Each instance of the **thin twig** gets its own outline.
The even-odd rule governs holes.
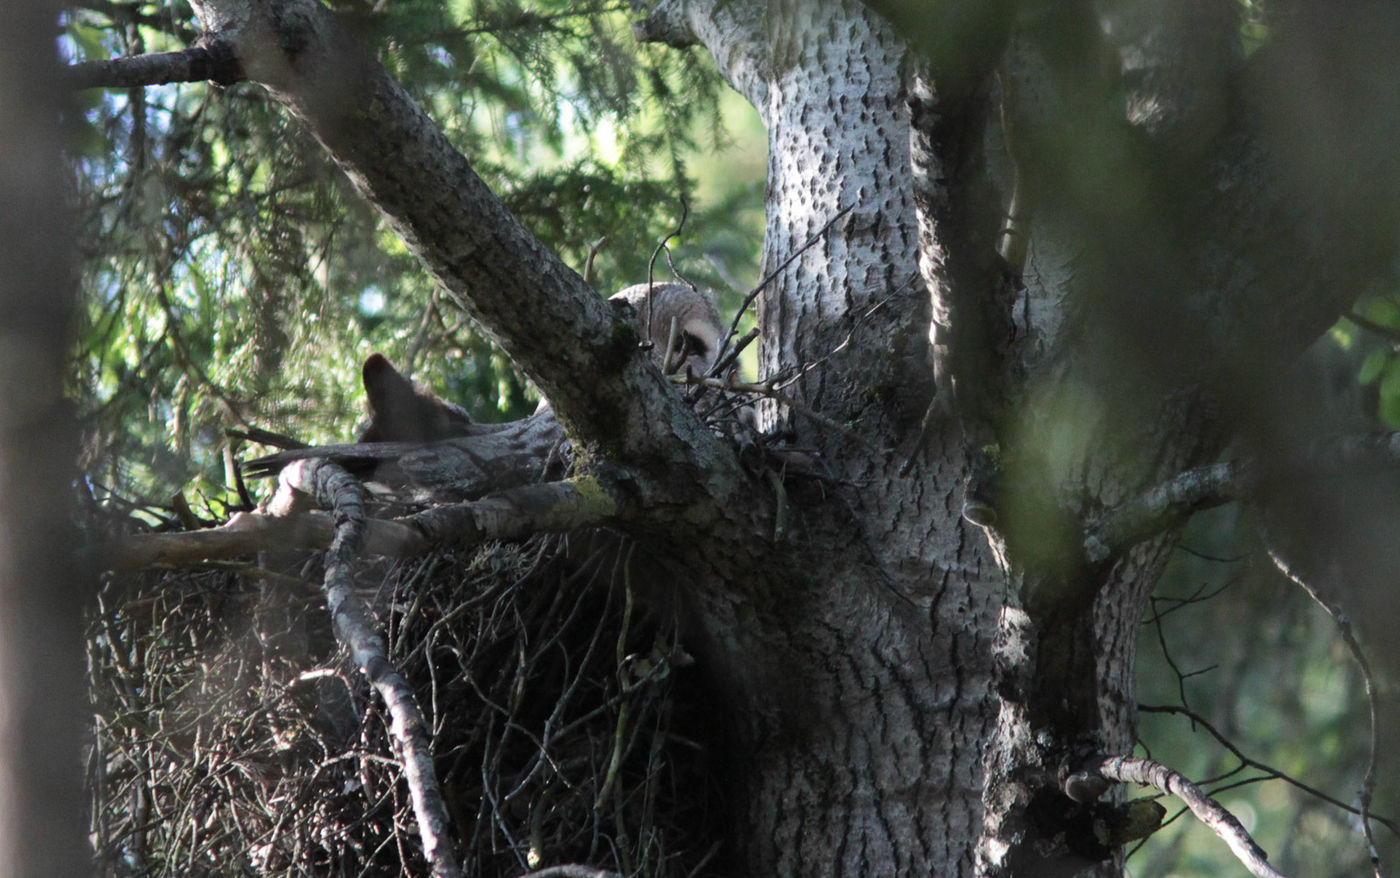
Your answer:
[[[832,226],[853,210],[857,205],[853,204],[837,212],[816,232],[795,250],[775,269],[763,278],[753,290],[749,293],[736,311],[716,359],[716,366],[710,370],[709,375],[719,374],[717,370],[719,363],[723,362],[729,346],[729,341],[736,334],[739,321],[763,290],[803,253],[822,239]]]
[[[1268,775],[1268,779],[1275,779],[1283,781],[1305,793],[1348,813],[1359,816],[1360,810],[1317,788],[1303,782],[1274,767],[1246,755],[1226,736],[1201,715],[1190,709],[1174,705],[1152,705],[1138,704],[1138,711],[1144,713],[1176,714],[1187,718],[1194,724],[1202,727],[1245,766],[1264,772]],[[1372,813],[1370,819],[1391,831],[1396,837],[1400,839],[1400,824],[1389,818]]]
[[[1267,521],[1267,516],[1259,516],[1258,529],[1270,558],[1285,576],[1303,589],[1332,619],[1343,641],[1361,673],[1368,706],[1370,728],[1368,761],[1359,798],[1359,816],[1375,878],[1382,878],[1380,855],[1372,832],[1370,808],[1376,787],[1379,744],[1378,693],[1372,670],[1364,652],[1356,639],[1348,616],[1333,596],[1336,590],[1333,584],[1338,575],[1335,567],[1329,570],[1330,576],[1303,570],[1299,564],[1289,562],[1282,554]]]

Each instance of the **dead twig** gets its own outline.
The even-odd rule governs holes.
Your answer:
[[[1201,821],[1225,841],[1237,858],[1256,878],[1287,878],[1269,864],[1266,853],[1259,847],[1236,817],[1183,775],[1153,760],[1136,757],[1104,757],[1085,767],[1085,771],[1113,781],[1138,783],[1177,797],[1182,800]]]
[[[451,820],[437,780],[426,723],[407,680],[388,658],[386,642],[376,629],[369,612],[354,592],[354,566],[364,540],[366,492],[362,485],[340,467],[326,460],[312,459],[288,465],[279,478],[284,484],[311,495],[334,511],[335,534],[325,559],[324,592],[337,638],[350,652],[352,659],[384,701],[392,720],[391,729],[405,774],[424,852],[435,878],[457,878],[461,874],[448,832]]]

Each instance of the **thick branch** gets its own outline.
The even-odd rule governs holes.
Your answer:
[[[1097,772],[1107,779],[1123,782],[1132,782],[1152,787],[1181,799],[1201,821],[1225,841],[1235,855],[1253,875],[1263,878],[1286,878],[1268,863],[1267,855],[1253,840],[1242,824],[1227,810],[1209,796],[1199,787],[1179,773],[1150,759],[1130,757],[1106,757],[1094,763],[1088,770]]]
[[[230,42],[249,78],[262,84],[312,131],[359,190],[462,305],[541,386],[566,430],[589,456],[604,446],[621,461],[644,461],[643,485],[696,486],[675,477],[675,470],[710,473],[709,487],[733,488],[742,480],[732,453],[703,428],[639,347],[636,333],[577,275],[521,226],[428,117],[327,11],[313,0],[277,0],[262,4],[239,0],[207,0],[196,5],[212,36]]]
[[[1092,563],[1098,563],[1120,555],[1131,546],[1167,529],[1198,511],[1238,500],[1254,489],[1257,483],[1255,467],[1236,462],[1224,462],[1190,469],[1160,484],[1119,507],[1090,529],[1084,540],[1085,557]]]
[[[435,507],[424,512],[392,520],[369,519],[364,524],[363,551],[373,555],[404,557],[420,555],[438,548],[472,546],[488,540],[513,540],[540,532],[561,532],[603,524],[616,514],[618,505],[594,478],[579,479],[521,487],[472,502]],[[248,555],[256,552],[291,549],[327,549],[335,537],[335,521],[326,513],[312,512],[283,516],[246,513],[237,514],[221,527],[199,531],[132,535],[95,550],[99,565],[106,569],[136,569],[154,566],[185,566]]]
[[[226,44],[215,42],[208,45],[192,47],[181,51],[78,63],[68,68],[66,74],[72,88],[126,88],[182,82],[212,81],[225,86],[243,79],[242,71],[230,48]]]
[[[746,98],[767,122],[768,115],[767,80],[771,74],[767,33],[767,4],[754,2],[716,2],[712,0],[661,0],[646,17],[634,24],[634,35],[639,42],[658,42],[677,47],[701,44],[710,52],[718,69],[732,87]]]

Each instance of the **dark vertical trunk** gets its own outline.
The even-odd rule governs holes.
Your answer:
[[[70,503],[76,453],[75,424],[62,396],[72,304],[58,108],[62,96],[53,36],[58,7],[43,0],[32,0],[7,8],[0,37],[0,189],[0,339],[0,874],[19,876],[81,875],[90,868],[83,832],[79,737],[83,699],[80,673],[82,580],[73,560],[74,538]]]

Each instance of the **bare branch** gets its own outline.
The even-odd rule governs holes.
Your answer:
[[[366,495],[363,486],[340,467],[323,459],[297,462],[284,471],[284,479],[334,509],[334,536],[326,555],[323,588],[337,638],[350,652],[351,657],[383,699],[392,720],[391,731],[401,759],[427,861],[435,878],[456,878],[461,874],[448,833],[451,821],[436,778],[426,724],[407,680],[388,659],[386,642],[376,631],[370,613],[354,593],[353,566],[364,540]]]
[[[1344,811],[1359,816],[1360,810],[1267,764],[1252,758],[1245,754],[1230,740],[1201,715],[1188,708],[1170,705],[1151,705],[1139,704],[1138,711],[1145,713],[1164,713],[1184,716],[1194,724],[1203,728],[1245,766],[1264,772],[1268,779],[1281,780],[1305,793]],[[1400,838],[1400,823],[1380,815],[1372,814],[1371,819],[1385,827],[1393,834]]]
[[[1184,520],[1196,511],[1251,498],[1267,485],[1285,478],[1324,477],[1371,469],[1387,469],[1400,466],[1400,432],[1335,436],[1315,441],[1301,454],[1284,461],[1271,463],[1267,470],[1256,461],[1223,462],[1187,470],[1155,486],[1131,500],[1117,507],[1088,529],[1084,543],[1086,558],[1095,563],[1117,556],[1131,546]]]
[[[240,65],[228,45],[215,41],[205,45],[196,46],[180,51],[78,63],[69,67],[66,74],[70,86],[76,89],[99,88],[126,88],[182,82],[212,81],[225,86],[244,79]]]
[[[1134,757],[1105,757],[1096,761],[1085,770],[1097,773],[1110,780],[1143,784],[1180,798],[1196,816],[1226,842],[1237,857],[1251,873],[1259,878],[1286,878],[1268,863],[1267,855],[1253,840],[1238,819],[1195,784],[1179,773],[1153,760]]]
[[[1241,499],[1257,485],[1256,469],[1248,465],[1235,462],[1225,462],[1194,468],[1169,479],[1117,508],[1091,528],[1085,539],[1085,555],[1092,564],[1117,556],[1129,547],[1183,520],[1194,512]]]
[[[595,479],[584,477],[559,482],[524,486],[466,503],[440,506],[395,520],[366,519],[363,531],[363,549],[366,554],[395,557],[417,556],[445,546],[472,546],[488,540],[517,540],[534,533],[561,532],[604,523],[617,513],[617,504]],[[133,535],[94,550],[99,565],[106,569],[136,569],[154,566],[188,566],[270,550],[330,548],[336,535],[336,524],[327,513],[310,512],[288,515],[237,513],[222,527],[186,532]]]

